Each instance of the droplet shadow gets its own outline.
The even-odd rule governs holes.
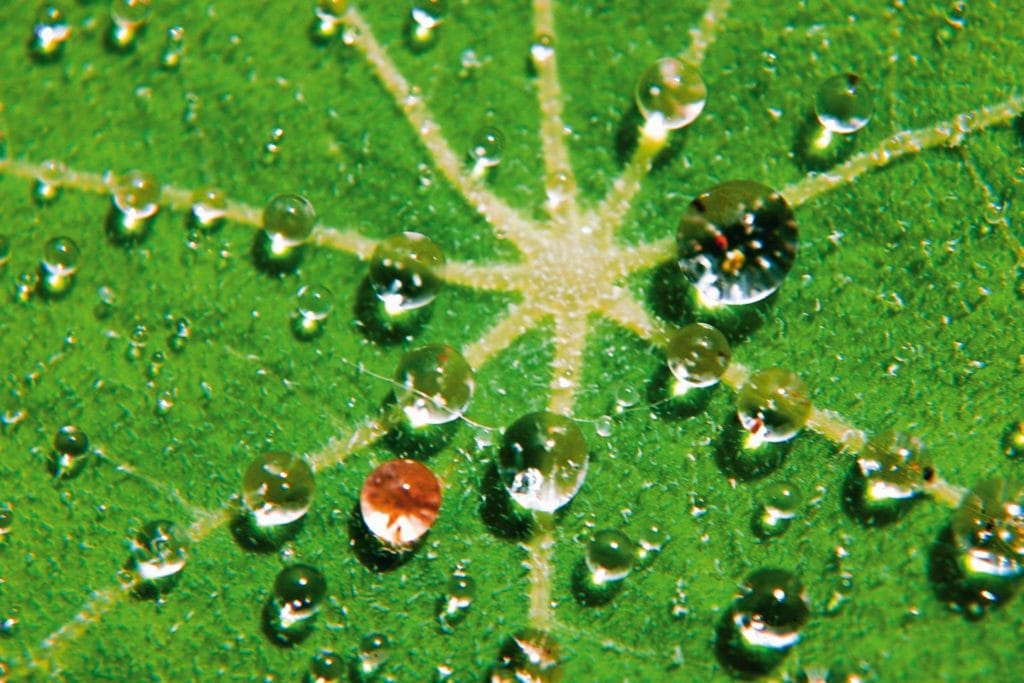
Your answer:
[[[882,527],[890,525],[905,517],[921,499],[920,497],[895,501],[885,505],[870,505],[866,498],[867,482],[856,461],[854,461],[843,482],[840,503],[844,512],[853,519],[865,527]]]
[[[573,596],[581,605],[591,607],[606,605],[622,591],[625,581],[609,581],[599,584],[595,582],[585,560],[581,558],[574,566],[571,577],[571,587]]]
[[[647,387],[647,400],[653,411],[660,419],[685,420],[704,413],[714,392],[715,387],[691,388],[681,395],[676,392],[678,381],[672,373],[667,364],[663,362],[655,371]]]
[[[745,442],[748,432],[740,423],[735,413],[731,413],[723,430],[719,437],[717,446],[714,451],[716,464],[725,476],[743,481],[751,481],[763,478],[778,469],[783,463],[794,442],[794,438],[783,442],[765,442],[754,448],[746,446]]]
[[[303,528],[305,516],[287,524],[262,527],[256,524],[252,515],[243,509],[239,509],[230,522],[229,529],[236,543],[244,550],[259,554],[267,554],[275,552],[281,549],[285,543],[295,538]]]
[[[375,536],[366,526],[363,520],[360,504],[356,502],[348,519],[349,542],[357,559],[367,568],[376,572],[388,572],[398,568],[408,562],[429,535],[429,532],[413,545],[401,548],[396,548],[385,543]]]
[[[462,420],[455,420],[445,423],[415,427],[403,415],[399,418],[392,420],[393,424],[382,440],[383,445],[399,457],[422,461],[426,461],[450,444],[458,432]],[[394,414],[398,408],[394,393],[389,393],[382,404],[381,415]]]
[[[354,312],[357,326],[365,337],[372,342],[384,346],[390,346],[410,340],[422,330],[431,317],[433,307],[429,305],[398,315],[391,315],[385,309],[384,304],[375,294],[368,277],[364,277],[360,282],[356,292]]]
[[[813,111],[808,111],[796,133],[793,147],[795,160],[803,172],[821,172],[845,161],[851,156],[855,147],[857,133],[849,134],[833,133],[823,127]]]
[[[768,650],[758,651],[757,655],[748,651],[743,647],[734,621],[736,608],[731,607],[722,614],[715,629],[714,651],[719,663],[735,677],[746,680],[759,679],[767,674],[780,664],[789,650],[774,651]]]

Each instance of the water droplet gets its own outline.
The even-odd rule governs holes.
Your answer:
[[[67,167],[63,162],[56,160],[46,160],[40,164],[33,191],[33,195],[38,203],[43,204],[51,203],[59,196],[61,185],[67,173]]]
[[[765,673],[779,663],[784,655],[799,642],[801,631],[809,619],[810,611],[803,585],[795,575],[780,569],[761,569],[748,576],[735,603],[726,614],[718,636],[719,652],[726,655],[729,664],[745,672],[754,673]]]
[[[1008,426],[1004,432],[1001,441],[1002,451],[1005,456],[1012,459],[1020,459],[1024,454],[1024,421],[1018,420]]]
[[[772,483],[763,491],[761,501],[755,513],[754,526],[755,533],[763,538],[778,536],[785,532],[796,515],[802,503],[802,496],[798,488],[795,484],[786,481]]]
[[[344,17],[348,9],[349,0],[317,0],[314,9],[313,39],[317,42],[324,43],[337,36],[344,25]]]
[[[710,306],[748,304],[762,300],[776,291],[790,271],[797,254],[797,227],[791,208],[783,197],[769,188],[751,181],[729,181],[713,187],[693,200],[680,223],[677,234],[679,265],[684,275],[698,291],[703,303]]]
[[[275,164],[279,157],[285,134],[284,128],[276,127],[271,130],[269,138],[263,147],[261,162],[267,166]]]
[[[160,207],[161,187],[153,175],[140,171],[132,171],[117,180],[112,197],[114,210],[107,228],[115,241],[129,243],[136,242],[144,236]]]
[[[313,473],[308,463],[300,456],[288,453],[272,452],[258,455],[247,469],[243,478],[243,499],[257,526],[275,526],[289,524],[303,517],[311,506],[315,488]]]
[[[501,161],[505,146],[504,134],[498,129],[490,125],[477,131],[473,136],[470,148],[469,156],[473,165],[471,173],[473,177],[480,178],[490,168],[497,166]]]
[[[600,437],[607,438],[611,436],[614,425],[613,417],[605,415],[598,418],[595,424],[595,431]]]
[[[167,343],[170,350],[176,353],[183,352],[192,334],[191,323],[187,318],[179,318],[173,323],[173,332],[169,335]]]
[[[702,112],[706,103],[707,88],[697,68],[669,56],[658,60],[642,74],[637,83],[635,91],[635,99],[637,107],[649,125],[662,129],[674,130],[690,125]]]
[[[48,241],[45,246],[42,260],[40,264],[39,281],[43,293],[50,297],[58,297],[67,293],[72,285],[80,263],[80,251],[77,244],[71,239],[67,237],[57,237]]]
[[[575,423],[566,417],[550,413],[539,412],[520,417],[505,433],[498,456],[499,474],[511,497],[526,509],[542,512],[553,512],[567,504],[576,494],[584,482],[588,465],[588,448],[583,435]]]
[[[721,331],[710,325],[703,323],[694,323],[684,327],[674,334],[667,345],[666,355],[669,368],[673,375],[681,384],[680,392],[692,387],[707,387],[718,383],[722,374],[728,366],[732,355],[730,345]]]
[[[192,196],[192,203],[189,215],[189,227],[211,232],[219,228],[224,224],[228,203],[226,193],[218,188],[208,187],[196,190]]]
[[[844,134],[854,133],[868,124],[873,111],[873,94],[871,88],[857,75],[848,73],[834,76],[824,81],[818,90],[815,103],[815,113],[822,126],[833,133]]]
[[[53,447],[48,460],[48,468],[51,474],[57,479],[73,478],[79,474],[87,463],[90,443],[88,437],[84,431],[73,425],[65,425],[58,430],[54,438]]]
[[[159,417],[167,416],[174,407],[176,399],[176,391],[172,390],[164,390],[158,395],[155,407],[155,414]]]
[[[187,550],[186,537],[173,522],[166,520],[157,520],[145,524],[137,533],[130,546],[128,567],[131,574],[133,591],[138,597],[158,598],[172,587],[179,572],[185,567],[187,560]]]
[[[311,659],[309,671],[305,683],[336,683],[341,681],[346,672],[344,659],[335,652],[327,650],[321,650]]]
[[[552,36],[548,34],[540,34],[531,45],[530,50],[530,57],[535,67],[538,67],[552,58],[555,53],[554,40]]]
[[[414,0],[410,14],[410,19],[408,23],[407,38],[410,48],[416,51],[421,51],[427,49],[435,44],[438,38],[438,30],[443,22],[447,9],[447,0]]]
[[[415,427],[448,423],[461,417],[469,406],[475,387],[472,368],[458,351],[447,345],[429,345],[406,352],[402,357],[395,374],[395,396],[411,425]]]
[[[329,289],[320,284],[303,285],[298,291],[295,298],[296,304],[296,310],[292,317],[292,330],[301,339],[311,339],[322,333],[325,323],[333,308],[333,296]]]
[[[641,396],[640,392],[636,387],[629,385],[623,385],[617,390],[615,398],[617,408],[617,412],[621,412],[625,409],[631,408],[635,406],[640,402]]]
[[[149,330],[144,324],[138,323],[133,328],[128,339],[129,344],[126,353],[126,357],[130,360],[138,360],[142,358],[149,339]]]
[[[361,640],[358,655],[358,673],[365,677],[371,677],[378,673],[387,660],[390,653],[390,643],[388,638],[380,633],[373,633],[365,635]]]
[[[7,266],[11,258],[11,247],[9,238],[4,234],[0,234],[0,268]]]
[[[858,469],[864,480],[863,504],[870,510],[882,510],[904,505],[922,494],[924,485],[935,473],[925,453],[924,445],[917,437],[897,431],[885,431],[870,438],[857,458]]]
[[[133,48],[140,33],[146,25],[151,15],[151,5],[150,0],[114,0],[111,2],[110,13],[112,23],[108,41],[109,46],[120,51],[127,51]]]
[[[163,52],[161,56],[160,63],[163,68],[169,70],[174,70],[180,67],[185,55],[185,29],[180,26],[173,26],[167,30],[165,44]]]
[[[450,631],[452,627],[463,620],[471,606],[476,593],[476,584],[472,577],[467,574],[463,568],[459,567],[450,576],[444,594],[439,602],[438,617],[442,630],[446,632]]]
[[[1,544],[10,533],[12,529],[14,521],[14,513],[12,508],[9,503],[0,503],[0,542]]]
[[[311,566],[303,564],[295,564],[282,569],[275,579],[272,598],[266,603],[263,614],[265,631],[278,643],[284,645],[292,645],[304,639],[311,633],[315,618],[326,595],[327,589],[326,580],[319,570]]]
[[[408,547],[416,543],[430,530],[437,518],[441,505],[441,488],[439,479],[428,467],[416,461],[405,459],[395,459],[378,466],[365,480],[360,497],[361,514],[365,525],[377,538],[392,547],[399,548]]]
[[[33,34],[31,44],[31,51],[33,56],[40,61],[48,61],[57,59],[63,50],[64,43],[70,38],[72,31],[62,10],[58,6],[47,4],[39,8],[33,28]]]
[[[298,264],[304,243],[310,238],[317,220],[317,213],[313,206],[305,197],[294,194],[281,194],[272,198],[265,207],[262,216],[263,231],[258,235],[256,246],[256,257],[261,266],[276,271],[293,270]]]
[[[557,643],[550,634],[534,629],[527,629],[517,633],[508,639],[500,651],[498,662],[491,670],[489,679],[490,683],[511,683],[515,682],[544,683],[554,683],[561,679],[560,649]]]
[[[1016,583],[1024,574],[1024,485],[1003,479],[992,478],[983,481],[965,496],[953,516],[951,526],[960,554],[960,564],[966,579],[991,592],[993,597],[998,596],[1000,584]]]
[[[757,442],[782,442],[793,438],[805,425],[811,411],[811,404],[806,385],[798,375],[788,370],[773,368],[754,373],[736,394],[737,412],[741,424],[750,434],[750,440]]]
[[[622,531],[611,529],[597,531],[587,545],[586,549],[585,560],[593,581],[597,584],[620,581],[628,576],[632,570],[637,554],[637,547]]]
[[[445,263],[442,251],[434,242],[424,235],[414,232],[403,232],[389,237],[378,244],[369,263],[369,281],[376,295],[383,303],[388,315],[396,315],[428,305],[436,298],[441,286],[439,274]]]

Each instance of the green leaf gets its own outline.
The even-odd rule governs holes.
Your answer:
[[[595,226],[576,216],[524,239],[511,220],[488,225],[407,119],[361,48],[372,35],[311,41],[312,3],[159,2],[132,50],[110,49],[107,4],[84,0],[63,7],[73,33],[53,61],[32,58],[33,2],[0,7],[0,127],[10,161],[0,165],[0,231],[10,241],[10,261],[1,267],[0,499],[15,515],[9,533],[0,537],[0,656],[14,680],[301,679],[318,649],[335,650],[354,666],[365,635],[385,633],[391,645],[379,675],[397,680],[481,680],[513,633],[543,625],[558,644],[564,680],[718,680],[737,673],[716,654],[715,636],[746,575],[775,566],[802,578],[812,612],[799,644],[771,673],[778,676],[842,666],[890,680],[1005,680],[1018,670],[1019,600],[972,618],[952,609],[934,574],[952,510],[926,498],[893,524],[865,526],[843,501],[856,456],[807,428],[779,464],[750,479],[727,467],[735,392],[721,385],[698,415],[685,416],[664,399],[665,361],[659,334],[694,317],[672,265],[595,272],[610,252],[627,260],[649,241],[671,238],[692,197],[720,182],[743,178],[792,192],[808,173],[801,149],[819,83],[836,73],[856,72],[875,90],[874,116],[852,140],[850,154],[872,151],[900,130],[933,133],[950,120],[972,132],[845,180],[795,207],[801,248],[793,271],[750,328],[729,327],[735,360],[745,368],[789,367],[807,382],[815,406],[870,434],[896,427],[921,437],[941,477],[957,486],[1020,474],[999,440],[1021,411],[1021,352],[1016,328],[1024,173],[1019,125],[1022,25],[1004,5],[974,2],[965,15],[947,3],[812,3],[801,7],[741,1],[720,17],[700,68],[710,93],[700,119],[671,136],[625,218],[613,251],[588,246]],[[111,196],[70,177],[52,204],[34,199],[30,169],[57,158],[78,174],[144,170],[174,188],[218,187],[255,212],[278,192],[301,193],[312,201],[324,223],[376,240],[403,230],[425,233],[477,276],[524,263],[545,277],[501,291],[449,283],[408,338],[383,344],[365,318],[367,263],[352,253],[308,244],[298,272],[277,276],[255,267],[251,251],[258,232],[238,219],[209,234],[189,235],[186,210],[164,206],[139,244],[121,245],[107,234]],[[407,43],[408,9],[401,3],[362,3],[358,8],[388,58],[419,92],[460,162],[484,125],[505,133],[503,160],[482,182],[528,226],[546,219],[546,174],[536,68],[528,63],[536,12],[526,4],[451,2],[433,47],[413,51]],[[699,2],[588,2],[557,3],[554,38],[568,148],[583,207],[593,208],[612,189],[635,144],[634,81],[657,57],[685,52],[706,8]],[[423,543],[399,566],[383,572],[358,553],[360,488],[375,465],[408,454],[409,440],[390,435],[346,454],[337,448],[387,410],[395,366],[405,350],[438,342],[477,352],[476,393],[465,420],[430,432],[441,447],[425,461],[444,481],[442,513]],[[585,484],[567,508],[534,523],[534,541],[495,521],[494,459],[499,429],[552,403],[570,408],[592,449]],[[246,551],[222,522],[248,463],[265,450],[307,454],[316,464],[317,497],[298,534],[275,553]],[[131,597],[120,587],[130,541],[148,521],[170,519],[195,537],[177,583],[158,601]],[[290,649],[270,642],[259,617],[281,567],[298,561],[323,571],[330,595],[309,638]],[[573,594],[586,543],[597,529],[620,529],[640,543],[656,525],[668,541],[651,563],[636,567],[606,603],[593,605]],[[18,276],[37,272],[47,240],[63,234],[81,246],[81,264],[67,296],[18,298]],[[785,534],[766,541],[751,524],[766,491],[782,481],[801,489],[804,503]],[[46,466],[57,429],[70,423],[86,430],[94,452],[79,476],[56,480]],[[320,337],[298,340],[290,328],[297,290],[308,283],[330,288],[335,306]],[[477,594],[463,621],[449,628],[438,621],[438,605],[457,566],[474,579]],[[509,346],[492,357],[478,344],[515,303],[544,303],[499,341]],[[653,343],[608,318],[614,282],[633,312],[654,323]],[[184,27],[185,58],[176,70],[160,66],[169,27]],[[190,336],[179,351],[173,338],[181,317],[189,320]],[[1000,115],[956,119],[962,112],[1001,105]],[[571,373],[553,381],[552,362]]]

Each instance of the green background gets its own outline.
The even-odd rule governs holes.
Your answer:
[[[419,343],[467,344],[496,322],[509,298],[448,286],[434,304],[431,319],[410,343],[382,347],[365,339],[352,312],[366,265],[337,252],[310,251],[298,274],[274,279],[252,266],[252,230],[233,224],[189,247],[183,214],[162,211],[146,241],[131,249],[112,244],[102,230],[110,199],[68,190],[52,206],[38,207],[25,180],[0,177],[0,229],[12,242],[0,306],[1,411],[26,415],[0,435],[0,498],[15,509],[15,527],[0,551],[0,618],[17,620],[0,638],[0,655],[21,678],[27,657],[47,658],[40,641],[75,615],[92,591],[114,587],[133,531],[151,519],[192,520],[171,487],[193,505],[216,510],[233,494],[251,457],[267,449],[313,452],[376,412],[401,352]],[[712,457],[733,406],[730,392],[720,389],[704,414],[683,420],[643,406],[664,361],[659,351],[606,323],[590,336],[577,411],[594,454],[585,486],[556,525],[554,592],[566,680],[705,680],[729,677],[712,652],[713,629],[746,573],[776,565],[802,575],[814,613],[802,640],[776,674],[846,662],[892,680],[1007,680],[1021,667],[1019,599],[973,623],[946,609],[928,579],[928,555],[951,512],[927,501],[892,526],[866,529],[841,509],[841,487],[853,459],[814,434],[801,434],[782,466],[759,481],[731,483]],[[310,2],[159,2],[135,52],[116,55],[102,45],[109,18],[103,2],[67,3],[74,34],[56,63],[36,64],[27,54],[36,3],[8,1],[0,10],[0,123],[14,158],[63,160],[76,170],[151,171],[163,184],[223,186],[234,199],[260,206],[278,191],[307,194],[326,222],[379,238],[400,230],[421,230],[442,245],[449,259],[487,261],[516,258],[431,166],[424,148],[360,56],[342,45],[314,46],[309,39]],[[784,366],[801,372],[817,405],[834,409],[870,433],[892,426],[913,431],[927,443],[940,474],[959,484],[1017,472],[998,446],[1000,434],[1020,413],[1021,377],[1016,258],[1005,232],[1018,231],[1022,152],[1019,133],[1009,125],[970,136],[959,149],[931,149],[799,207],[800,257],[764,323],[736,347],[735,358],[752,367]],[[384,676],[428,681],[442,663],[455,669],[454,680],[480,680],[507,636],[525,624],[528,587],[520,546],[491,533],[481,519],[479,485],[491,455],[463,424],[431,464],[446,477],[443,515],[414,559],[391,573],[372,572],[354,558],[347,527],[364,476],[394,453],[383,445],[356,454],[342,467],[317,474],[318,497],[287,557],[243,552],[223,528],[193,548],[181,580],[162,606],[138,600],[120,604],[63,649],[58,663],[66,680],[298,680],[318,647],[354,655],[362,635],[379,630],[393,641]],[[1019,53],[1024,27],[1006,4],[971,2],[964,29],[948,27],[949,3],[807,2],[784,7],[740,0],[725,20],[702,68],[710,92],[707,108],[645,185],[623,233],[627,242],[669,235],[693,195],[725,179],[750,178],[780,189],[805,173],[792,151],[820,81],[853,70],[875,87],[875,115],[855,144],[865,150],[898,130],[921,127],[1010,95],[1024,75]],[[359,6],[405,75],[420,88],[456,151],[464,149],[479,126],[496,125],[506,134],[505,159],[489,182],[505,199],[532,212],[544,201],[538,111],[526,60],[532,35],[529,4],[452,1],[435,47],[417,54],[403,44],[404,3]],[[559,3],[556,36],[572,159],[585,198],[601,197],[624,164],[614,142],[629,119],[634,79],[655,57],[683,50],[704,8],[697,2],[593,1]],[[547,404],[549,329],[540,327],[480,370],[471,420],[500,427]],[[617,527],[638,538],[654,523],[672,538],[651,568],[635,572],[607,607],[583,607],[571,597],[570,578],[591,528]],[[332,594],[312,638],[291,650],[273,647],[260,631],[258,614],[281,563],[298,560],[320,567]],[[45,241],[60,234],[73,237],[83,250],[74,290],[61,301],[13,301],[16,276],[36,269]],[[142,476],[93,460],[82,475],[55,488],[44,464],[55,431],[67,422],[80,425],[109,456]],[[785,479],[798,484],[808,502],[784,537],[764,543],[751,532],[750,519],[764,487]],[[287,326],[296,289],[307,282],[327,285],[336,305],[324,335],[310,344],[295,340]],[[466,620],[447,635],[438,628],[434,609],[454,565],[466,562],[479,590]],[[187,55],[177,72],[158,68],[166,28],[185,26]],[[615,415],[611,437],[598,437],[592,424],[632,388],[642,397],[638,408]],[[855,588],[840,611],[825,609],[841,578],[834,558],[840,545]],[[190,319],[193,338],[179,355],[166,346],[174,319]],[[128,337],[138,323],[150,333],[143,360],[127,359]],[[285,131],[277,161],[265,164],[263,148],[275,127]],[[1006,230],[992,223],[991,198],[1006,204]],[[104,285],[117,295],[112,312],[96,315]],[[154,379],[148,375],[149,355],[160,350],[168,358]],[[465,75],[460,61],[469,48],[483,64]],[[158,416],[157,399],[174,392],[174,408]],[[708,513],[692,516],[694,497],[703,498]],[[672,613],[685,592],[686,616]]]

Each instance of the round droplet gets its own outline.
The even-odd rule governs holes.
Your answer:
[[[505,145],[504,134],[496,128],[489,126],[476,131],[472,139],[469,155],[474,165],[474,169],[484,169],[496,166],[500,163]]]
[[[333,651],[321,650],[311,659],[309,671],[306,681],[310,683],[335,683],[342,680],[347,671],[343,657]]]
[[[1007,457],[1013,459],[1020,459],[1024,454],[1024,421],[1015,421],[1008,426],[1004,432],[1001,441],[1003,454]]]
[[[960,562],[967,579],[1015,581],[1024,576],[1024,486],[1016,482],[998,478],[991,478],[981,482],[963,498],[952,519],[951,528],[960,553]]]
[[[680,269],[697,290],[703,303],[710,306],[748,304],[762,300],[777,290],[790,271],[797,254],[798,232],[792,210],[782,195],[758,183],[740,180],[722,183],[701,194],[692,201],[678,228],[677,241]]]
[[[534,629],[527,629],[517,633],[507,640],[500,652],[498,662],[491,672],[490,683],[510,683],[514,682],[545,683],[554,683],[561,679],[560,649],[557,643],[550,634]]]
[[[303,285],[298,291],[295,298],[296,310],[293,316],[293,330],[301,339],[309,339],[319,335],[323,330],[324,324],[333,309],[333,296],[329,289],[320,284]]]
[[[0,503],[0,541],[11,532],[14,521],[14,513],[9,503]]]
[[[869,121],[873,111],[873,94],[869,86],[856,74],[840,74],[825,80],[820,87],[816,97],[815,108],[816,116],[823,127],[834,133],[845,134],[853,133],[864,127]]]
[[[447,345],[429,345],[409,351],[402,356],[395,374],[395,396],[410,424],[415,427],[448,423],[461,417],[469,406],[475,386],[472,368],[458,351]]]
[[[386,662],[390,652],[390,642],[386,636],[380,633],[370,633],[361,639],[358,656],[358,666],[360,673],[366,676],[371,676],[379,672],[382,666]]]
[[[443,22],[447,7],[447,0],[414,0],[411,10],[407,36],[410,47],[414,50],[424,50],[434,45],[438,38],[438,30]]]
[[[675,378],[689,387],[705,387],[717,384],[731,360],[731,348],[723,333],[713,326],[703,323],[694,323],[684,327],[674,334],[667,345],[666,354],[669,368]]]
[[[755,572],[747,578],[736,601],[728,613],[728,618],[731,629],[730,650],[739,659],[733,663],[744,669],[763,671],[775,665],[786,652],[799,642],[801,631],[809,619],[810,611],[803,585],[796,576],[787,571],[779,569],[763,569]]]
[[[34,24],[31,45],[32,54],[40,61],[47,61],[58,58],[66,41],[70,38],[72,30],[62,10],[58,6],[46,4],[40,7]]]
[[[78,475],[86,465],[90,442],[85,432],[76,426],[72,425],[67,425],[60,428],[56,433],[48,463],[50,472],[58,479],[71,478]]]
[[[258,455],[245,472],[243,479],[243,500],[258,526],[276,526],[292,523],[305,515],[311,506],[315,488],[313,473],[308,463],[300,456],[288,453],[272,452]]]
[[[555,50],[553,37],[547,33],[538,35],[531,45],[530,50],[530,57],[536,68],[551,59],[554,55]]]
[[[595,533],[586,548],[585,561],[591,573],[592,579],[596,584],[619,581],[627,577],[631,571],[637,556],[637,547],[622,531],[610,529],[605,529]]]
[[[924,445],[917,437],[897,431],[887,431],[878,434],[869,439],[857,459],[858,468],[865,480],[864,503],[870,506],[898,504],[908,501],[922,494],[924,485],[935,473],[924,452]]]
[[[440,482],[436,475],[422,463],[406,459],[395,459],[380,465],[365,480],[360,497],[361,514],[365,525],[377,538],[392,547],[410,546],[420,540],[432,527],[438,516],[442,500]]]
[[[440,272],[444,265],[444,256],[438,245],[424,235],[414,232],[403,232],[392,236],[379,243],[370,260],[368,277],[375,294],[383,303],[387,314],[395,315],[426,306],[436,298],[441,286]]]
[[[707,88],[698,70],[694,66],[688,65],[674,58],[667,57],[658,60],[642,74],[636,85],[635,98],[637,107],[645,119],[653,125],[670,130],[682,128],[689,125],[700,115],[706,103]]]
[[[476,591],[475,580],[462,569],[458,568],[449,578],[444,596],[440,599],[438,614],[439,621],[443,629],[449,629],[464,619],[475,597]]]
[[[755,527],[755,531],[759,536],[766,537],[776,536],[784,532],[795,517],[802,503],[802,496],[796,485],[789,482],[775,482],[767,487],[762,494],[762,500],[758,507]]]
[[[59,196],[61,185],[67,173],[67,167],[63,162],[56,160],[46,160],[40,164],[33,192],[38,203],[45,204],[52,202]]]
[[[741,424],[750,434],[752,439],[758,442],[782,442],[792,438],[805,426],[811,411],[811,404],[806,385],[798,375],[790,371],[776,368],[772,368],[753,373],[739,391],[736,399],[738,416]]]
[[[192,202],[189,215],[189,222],[190,226],[206,231],[213,231],[224,224],[228,205],[226,193],[219,188],[207,187],[196,190],[192,196]]]
[[[325,42],[339,34],[341,28],[344,24],[343,18],[348,10],[348,0],[317,0],[314,9],[314,15],[313,38],[319,42]]]
[[[174,26],[167,29],[164,48],[160,60],[160,64],[164,69],[173,70],[179,68],[184,57],[185,53],[185,29],[180,26]]]
[[[511,425],[504,435],[498,457],[499,474],[511,497],[526,509],[542,512],[553,512],[567,504],[581,488],[586,475],[588,464],[588,448],[582,433],[575,423],[566,417],[546,412],[527,414]]]
[[[131,545],[130,555],[137,582],[154,582],[171,577],[181,571],[185,566],[187,559],[186,538],[174,523],[166,520],[157,520],[148,523],[139,530]]]
[[[265,207],[262,216],[262,225],[267,234],[284,247],[294,246],[303,243],[308,240],[317,221],[317,214],[312,204],[305,197],[294,194],[281,194],[272,198]]]
[[[151,5],[150,0],[113,0],[111,3],[111,16],[114,21],[118,23],[138,27],[144,24],[149,19],[151,12]]]
[[[69,237],[57,237],[48,241],[45,246],[42,262],[43,268],[50,274],[61,276],[68,276],[73,275],[77,272],[80,258],[80,251],[78,245]]]
[[[315,615],[326,594],[327,588],[325,579],[319,570],[309,565],[295,564],[282,569],[276,577],[273,588],[274,599],[282,614],[282,619],[294,621],[307,619]]]
[[[140,221],[148,219],[155,215],[159,209],[159,202],[161,194],[161,188],[155,177],[151,174],[140,171],[132,171],[118,180],[113,196],[113,200],[116,207],[126,219],[133,221]]]

